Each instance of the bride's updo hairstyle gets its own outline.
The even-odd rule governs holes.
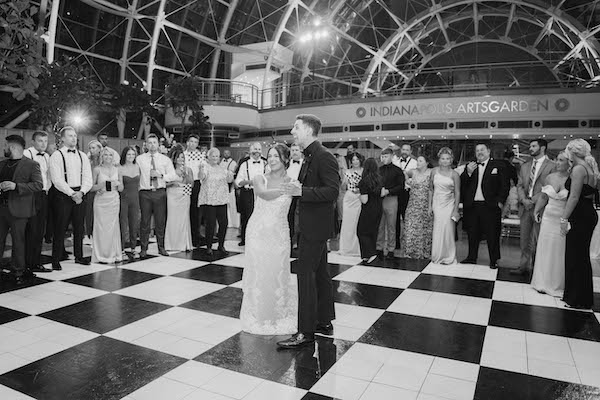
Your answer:
[[[572,160],[573,156],[577,157],[584,160],[591,168],[593,172],[597,179],[600,179],[600,174],[597,162],[591,154],[591,147],[589,143],[583,139],[574,139],[569,142],[565,150],[568,158]]]
[[[290,150],[287,145],[286,145],[282,143],[275,143],[270,147],[269,151],[274,148],[277,152],[281,161],[286,169],[289,167],[290,161]]]

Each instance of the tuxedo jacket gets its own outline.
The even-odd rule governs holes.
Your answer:
[[[497,207],[498,202],[504,204],[508,196],[509,186],[502,163],[490,159],[486,165],[481,186],[486,205],[489,207]],[[461,193],[463,197],[462,201],[465,209],[472,207],[477,189],[479,176],[479,168],[476,168],[471,176],[469,176],[466,167],[461,176]]]
[[[39,192],[43,190],[43,182],[40,167],[38,163],[26,157],[22,157],[21,161],[16,166],[12,182],[16,184],[15,190],[9,192],[8,203],[9,211],[13,217],[20,218],[29,218],[35,215],[36,211],[34,193]],[[0,171],[8,163],[8,159],[0,160]]]
[[[312,240],[326,240],[330,238],[334,230],[334,205],[339,195],[340,181],[338,170],[338,164],[334,156],[325,149],[319,141],[314,141],[304,151],[304,162],[299,174],[299,180],[302,184],[302,192],[299,202],[299,226],[301,234]]]
[[[519,172],[518,177],[517,189],[520,208],[522,207],[522,200],[528,198],[531,183],[530,178],[531,169],[533,165],[533,158],[522,165]],[[556,163],[547,158],[546,158],[540,167],[534,184],[532,200],[535,203],[540,195],[543,184],[546,178],[550,173],[554,172],[556,168]]]

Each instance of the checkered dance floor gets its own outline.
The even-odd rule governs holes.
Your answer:
[[[209,262],[202,250],[146,259],[116,267],[96,264],[86,267],[64,261],[63,271],[40,275],[29,286],[16,289],[7,282],[0,283],[0,400],[32,399],[49,400],[85,399],[174,400],[356,399],[393,400],[600,399],[600,308],[594,313],[565,309],[561,301],[537,293],[501,269],[497,271],[478,265],[441,266],[418,260],[397,259],[363,266],[359,259],[328,255],[334,283],[337,315],[334,338],[320,337],[315,346],[293,351],[278,351],[275,344],[282,337],[261,337],[243,333],[238,319],[242,297],[240,286],[245,261],[243,252]],[[596,294],[596,308],[600,303],[600,294]]]

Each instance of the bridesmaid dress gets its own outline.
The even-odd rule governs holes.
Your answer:
[[[358,189],[358,185],[362,176],[357,172],[348,170],[346,173],[348,184],[347,190],[344,196],[342,224],[340,232],[339,253],[346,256],[360,256],[360,247],[357,232],[358,221],[361,210],[360,194],[352,191]]]
[[[405,233],[403,237],[401,247],[404,251],[404,256],[408,258],[419,259],[428,259],[431,257],[432,245],[432,232],[433,226],[432,219],[428,211],[429,207],[430,174],[424,174],[417,177],[410,178],[409,183],[411,188],[409,200],[407,205],[405,223]]]
[[[191,196],[192,184],[185,184],[181,183],[181,178],[179,178],[180,182],[175,182],[167,188],[167,219],[165,231],[165,249],[172,251],[187,251],[193,249],[191,233],[191,227],[189,215],[185,210],[189,210],[191,201]]]
[[[565,269],[565,248],[566,242],[565,237],[561,235],[560,218],[565,208],[568,195],[568,189],[563,189],[557,193],[551,184],[542,188],[542,192],[548,195],[548,202],[544,210],[539,233],[537,245],[535,262],[531,285],[534,289],[541,293],[545,293],[555,297],[562,297],[564,291]]]
[[[455,204],[455,194],[454,179],[443,175],[439,173],[435,173],[433,179],[433,199],[432,203],[433,217],[433,228],[432,243],[431,262],[441,264],[456,264],[455,227],[455,222],[451,219]]]
[[[119,193],[114,186],[111,191],[105,191],[102,193],[96,192],[93,207],[94,214],[93,231],[93,243],[92,262],[113,263],[122,261],[122,251],[119,214],[120,210],[120,200]],[[118,180],[118,171],[115,167],[113,175],[109,177],[101,171],[98,175],[98,184],[105,185],[105,182]]]

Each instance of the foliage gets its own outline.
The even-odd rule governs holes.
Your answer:
[[[40,10],[28,0],[0,0],[0,82],[19,88],[13,94],[14,98],[20,101],[28,95],[37,98],[36,91],[40,83],[40,76],[44,70],[45,62],[41,52],[42,41],[37,32],[36,23],[34,19]]]
[[[127,112],[143,112],[154,120],[158,119],[160,114],[159,110],[155,107],[151,97],[144,89],[135,84],[131,85],[120,84],[112,87],[111,88],[112,95],[111,104],[116,114],[116,118],[120,118],[120,111],[123,110]]]
[[[167,106],[171,108],[175,116],[181,118],[183,124],[187,116],[189,116],[189,120],[192,124],[192,128],[200,131],[200,132],[209,130],[211,126],[210,122],[208,121],[209,117],[204,114],[204,110],[199,101],[202,91],[202,81],[195,77],[180,77],[171,80],[167,88],[166,99]]]

